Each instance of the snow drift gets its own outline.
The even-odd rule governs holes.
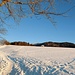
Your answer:
[[[13,46],[9,45],[11,46],[0,46],[0,75],[75,75],[75,49],[73,48],[65,48],[49,47],[42,47],[26,46]]]

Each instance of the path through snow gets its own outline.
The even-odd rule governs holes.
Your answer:
[[[36,47],[24,46],[26,47],[22,46],[4,46],[0,48],[0,75],[75,75],[75,49],[69,48],[58,48],[54,47],[56,48],[52,47],[53,48],[49,47]]]

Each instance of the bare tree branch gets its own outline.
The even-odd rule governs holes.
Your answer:
[[[75,1],[69,0],[0,0],[0,22],[3,24],[5,24],[5,19],[11,17],[17,22],[19,22],[18,19],[20,19],[28,15],[32,14],[37,15],[41,15],[45,16],[50,20],[53,25],[55,24],[55,22],[52,17],[53,16],[63,16],[73,9],[75,7],[75,3],[73,3]],[[70,7],[68,9],[64,10],[61,12],[60,13],[58,9],[57,11],[57,8],[60,8],[61,11],[61,7],[58,6],[58,4],[64,5],[62,4],[64,3],[69,4]],[[5,32],[5,30],[0,28],[0,34],[4,34]],[[71,5],[70,1],[71,2],[74,4]]]

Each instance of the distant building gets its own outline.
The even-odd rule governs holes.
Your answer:
[[[41,45],[41,47],[44,47],[44,45]]]

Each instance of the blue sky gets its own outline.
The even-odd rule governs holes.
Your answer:
[[[31,18],[32,17],[28,17],[20,20],[22,21],[19,23],[19,26],[18,24],[14,25],[14,22],[10,20],[7,20],[7,22],[12,26],[8,27],[8,31],[6,35],[3,37],[7,40],[11,42],[16,41],[25,41],[31,43],[45,42],[47,41],[62,42],[71,42],[75,43],[75,7],[74,9],[70,11],[67,17],[62,17],[60,16],[54,17],[54,19],[57,23],[56,22],[56,27],[52,25],[52,23],[45,17],[38,17],[34,16]]]

